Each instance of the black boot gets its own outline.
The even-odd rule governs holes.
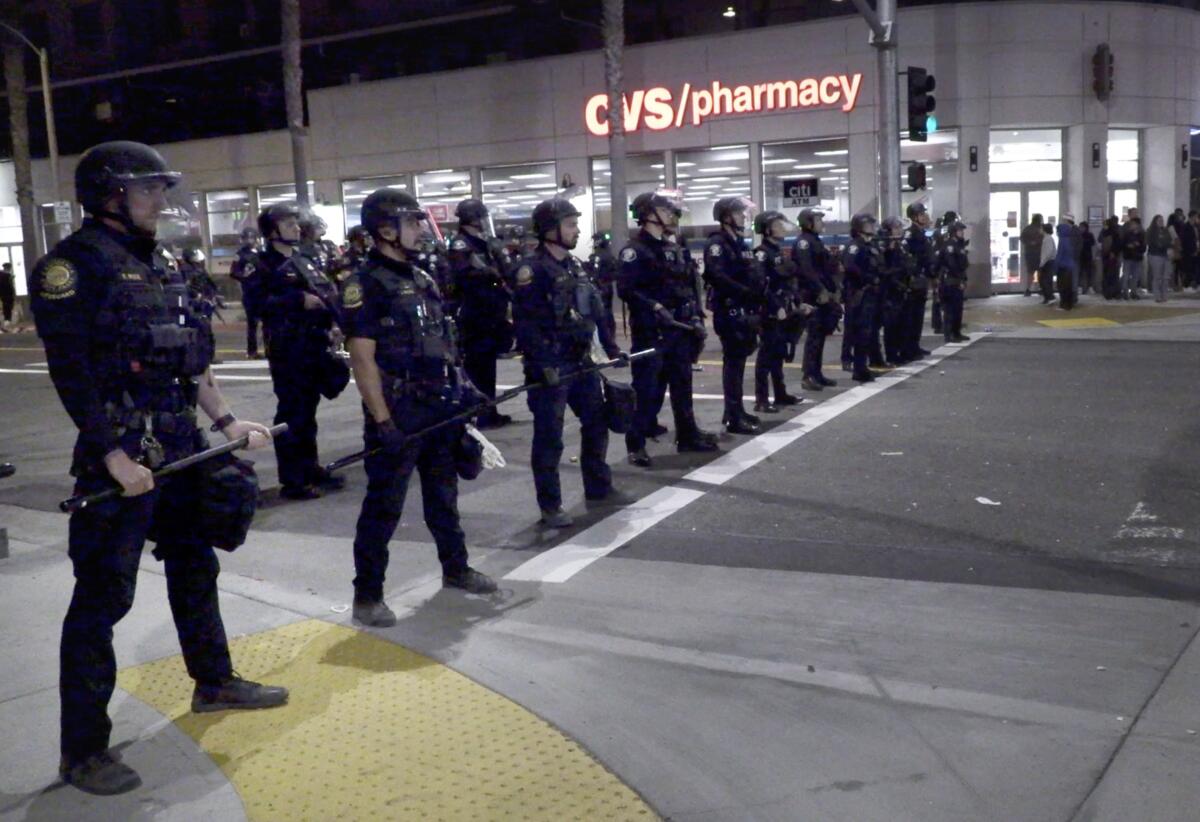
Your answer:
[[[825,388],[822,383],[811,377],[805,376],[803,379],[801,384],[803,389],[810,391],[821,391]]]
[[[779,413],[779,407],[768,401],[757,401],[754,406],[755,412],[771,414]]]
[[[649,468],[652,464],[652,460],[644,447],[628,453],[627,459],[630,464],[638,467]]]
[[[801,404],[805,401],[801,398],[784,392],[776,395],[775,404],[777,406],[792,406]]]
[[[141,778],[133,769],[119,761],[119,755],[101,752],[74,763],[68,763],[65,759],[60,762],[59,773],[63,781],[87,793],[105,796],[121,794],[135,789],[142,784]]]
[[[457,588],[472,594],[488,594],[496,592],[498,588],[497,584],[488,576],[467,566],[461,571],[455,573],[443,575],[443,588]]]
[[[269,708],[284,705],[289,697],[286,687],[268,686],[242,679],[235,674],[218,685],[196,685],[192,700],[192,711],[198,713],[228,710],[247,710]]]
[[[397,620],[395,613],[381,600],[373,600],[361,599],[356,595],[353,604],[353,610],[352,615],[354,620],[362,624],[372,627],[389,627],[395,625]]]
[[[832,387],[837,385],[837,381],[823,376],[823,374],[817,378],[821,384],[827,387]]]
[[[864,383],[872,382],[876,380],[876,378],[868,369],[860,372],[856,372],[852,375],[852,379],[857,382]]]

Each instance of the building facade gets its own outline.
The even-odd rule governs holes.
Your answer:
[[[926,143],[902,143],[902,162],[927,164],[928,188],[904,193],[904,202],[924,201],[934,213],[956,210],[971,227],[971,295],[984,296],[1018,288],[1017,235],[1032,213],[1092,220],[1136,206],[1150,216],[1193,204],[1193,149],[1200,120],[1200,12],[1140,3],[1044,2],[945,4],[902,10],[898,18],[899,64],[924,67],[937,78],[937,126]],[[712,228],[711,207],[720,196],[747,195],[761,205],[794,215],[804,203],[821,205],[832,233],[844,232],[852,213],[877,210],[876,59],[861,18],[849,16],[628,48],[625,70],[629,196],[661,186],[682,188],[688,207],[683,234],[696,242]],[[364,195],[382,184],[410,189],[452,230],[454,203],[467,196],[481,196],[500,225],[525,223],[534,204],[569,183],[585,186],[578,200],[587,232],[611,225],[602,55],[587,53],[334,87],[308,92],[311,193],[335,240],[356,222]],[[220,272],[232,258],[238,232],[264,204],[292,197],[290,141],[286,130],[160,145],[196,193],[199,219],[177,229],[176,242],[203,244]],[[1092,55],[1105,42],[1114,53],[1114,92],[1102,103],[1092,89]],[[34,164],[38,202],[52,202],[46,167]],[[69,180],[74,158],[65,158],[62,177]]]

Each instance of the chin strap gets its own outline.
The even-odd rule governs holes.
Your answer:
[[[123,226],[129,234],[142,238],[153,239],[156,235],[156,231],[147,231],[136,225],[132,220],[128,212],[126,204],[122,201],[118,211],[99,210],[92,212],[95,217],[115,220]]]

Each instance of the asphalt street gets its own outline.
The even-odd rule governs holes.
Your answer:
[[[585,505],[577,466],[578,424],[569,422],[563,472],[566,507],[578,520],[571,530],[539,528],[529,467],[530,413],[520,399],[504,409],[516,422],[489,434],[509,465],[460,486],[460,506],[474,565],[501,580],[501,596],[469,599],[442,590],[415,483],[394,542],[386,596],[402,618],[395,628],[370,633],[427,655],[546,719],[578,742],[665,818],[693,820],[1190,819],[1197,799],[1200,650],[1200,424],[1195,387],[1200,381],[1200,302],[1184,301],[1157,315],[1092,311],[1109,322],[1054,329],[1030,303],[1005,297],[968,306],[972,345],[940,347],[932,361],[857,389],[837,367],[838,337],[827,348],[827,374],[840,384],[773,418],[760,437],[722,437],[722,455],[675,455],[670,435],[651,445],[652,469],[627,466],[620,436],[609,441],[616,485],[639,500],[628,511]],[[24,730],[23,743],[0,757],[0,817],[21,820],[69,812],[96,819],[103,805],[71,806],[70,791],[42,792],[54,782],[56,634],[70,590],[64,520],[55,507],[71,490],[66,471],[74,431],[54,396],[35,337],[23,333],[0,338],[0,459],[16,462],[19,474],[0,483],[0,526],[8,526],[11,557],[1,561],[0,719]],[[265,498],[248,545],[222,559],[223,601],[231,635],[251,634],[309,617],[348,625],[353,526],[366,484],[360,468],[347,469],[347,488],[306,504],[277,499],[274,455],[255,455]],[[222,332],[219,380],[238,416],[269,421],[275,405],[264,363],[239,358],[237,328]],[[145,590],[116,640],[122,668],[178,653],[160,590]],[[361,446],[361,412],[354,386],[319,412],[323,461]],[[719,350],[711,343],[696,378],[697,416],[706,429],[719,429]],[[130,698],[118,724],[135,762],[152,713]],[[215,787],[179,798],[190,810],[237,799]],[[165,776],[154,790],[166,819],[179,783]],[[149,555],[142,561],[148,589],[161,588],[161,570]],[[519,382],[519,360],[502,361],[500,383]],[[788,368],[788,380],[799,394],[799,368]]]

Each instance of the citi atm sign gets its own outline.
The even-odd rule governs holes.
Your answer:
[[[626,94],[623,99],[625,132],[634,132],[643,126],[654,131],[682,127],[686,122],[697,127],[708,118],[727,115],[822,108],[840,105],[842,112],[849,112],[855,108],[861,87],[862,73],[856,73],[746,85],[728,86],[716,80],[710,85],[693,87],[687,82],[677,93],[665,87],[655,87]],[[597,94],[589,99],[585,108],[585,121],[588,131],[594,136],[607,136],[609,131],[607,94]]]

